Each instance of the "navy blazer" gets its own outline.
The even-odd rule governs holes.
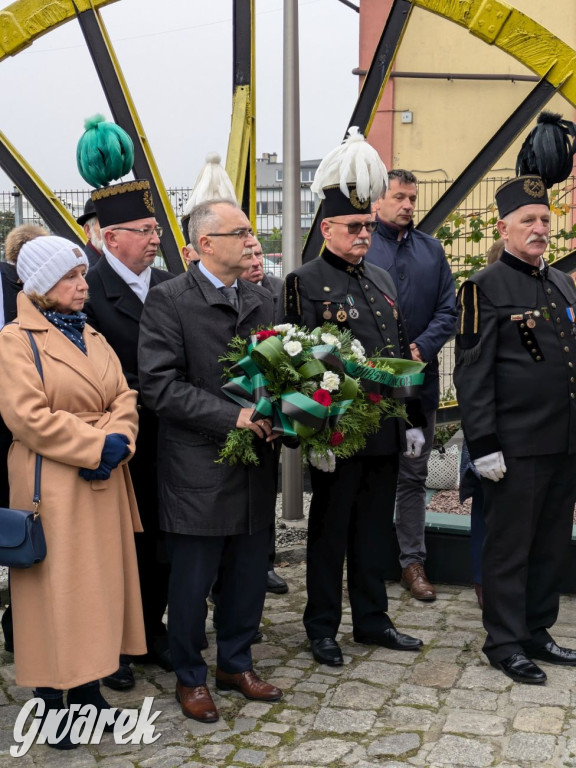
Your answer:
[[[398,300],[407,329],[409,341],[417,345],[423,359],[427,364],[425,371],[425,380],[420,394],[424,412],[437,409],[439,402],[439,383],[438,354],[447,341],[454,335],[457,315],[455,286],[452,274],[441,244],[437,239],[421,232],[411,225],[405,238],[397,240],[398,230],[387,225],[378,218],[378,227],[372,238],[371,245],[365,260],[384,269],[390,274],[398,292]]]

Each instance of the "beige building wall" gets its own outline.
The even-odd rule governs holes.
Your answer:
[[[375,120],[370,136],[372,143],[380,149],[382,130],[392,134],[388,153],[382,146],[382,155],[392,152],[391,166],[410,168],[422,179],[454,179],[467,165],[535,85],[535,82],[395,78],[389,89],[393,94],[391,103],[389,94]],[[494,47],[482,42],[460,26],[428,11],[415,8],[397,55],[394,69],[399,72],[493,75],[534,75],[515,59]],[[552,7],[541,0],[514,0],[510,4],[544,26],[576,50],[576,0],[555,0]],[[361,13],[370,15],[363,20],[363,29],[382,29],[389,4],[380,0],[361,0]],[[506,177],[513,174],[515,159],[527,128],[521,138],[495,165],[489,175]],[[562,96],[555,96],[547,107],[572,120],[576,119],[575,109]],[[363,63],[370,60],[374,43],[365,34],[363,42],[361,24],[360,59]],[[401,119],[402,111],[412,111],[413,123],[404,124]]]

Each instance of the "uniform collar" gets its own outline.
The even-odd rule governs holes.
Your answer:
[[[331,266],[350,275],[358,276],[358,275],[362,276],[364,273],[364,260],[362,260],[358,263],[354,265],[339,257],[327,249],[326,247],[322,254],[322,258]]]
[[[526,275],[533,277],[547,277],[549,267],[541,256],[541,265],[538,267],[533,266],[511,254],[506,250],[504,250],[501,256],[500,260],[508,266]]]

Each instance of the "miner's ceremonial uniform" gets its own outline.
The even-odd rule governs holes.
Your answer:
[[[483,555],[484,624],[488,634],[484,650],[491,662],[498,662],[523,649],[530,657],[532,649],[544,646],[552,639],[547,631],[557,619],[559,604],[558,585],[570,541],[576,489],[576,291],[572,278],[543,263],[539,269],[505,251],[500,260],[466,281],[459,294],[459,321],[456,342],[456,367],[454,376],[466,439],[472,460],[501,450],[508,470],[499,482],[481,479],[486,499],[487,534]]]
[[[337,461],[335,473],[329,473],[310,467],[313,495],[310,511],[307,551],[307,580],[308,600],[303,621],[309,638],[336,637],[341,618],[343,562],[347,553],[348,585],[355,638],[380,636],[383,631],[393,626],[387,614],[388,604],[382,560],[386,537],[391,536],[398,467],[398,453],[403,445],[404,425],[399,419],[386,419],[377,434],[368,437],[366,447],[353,458]],[[286,320],[312,329],[326,322],[336,323],[340,329],[348,328],[363,345],[368,356],[410,357],[396,300],[396,288],[387,272],[364,261],[352,266],[326,249],[322,256],[304,265],[287,277],[285,289]]]

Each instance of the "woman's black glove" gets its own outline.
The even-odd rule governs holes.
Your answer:
[[[100,465],[94,470],[87,469],[83,468],[79,470],[79,475],[87,481],[98,480],[105,480],[109,478],[112,470],[116,468],[121,461],[129,454],[130,450],[128,446],[129,442],[129,438],[125,435],[118,433],[114,433],[106,436],[104,446],[102,452]]]

